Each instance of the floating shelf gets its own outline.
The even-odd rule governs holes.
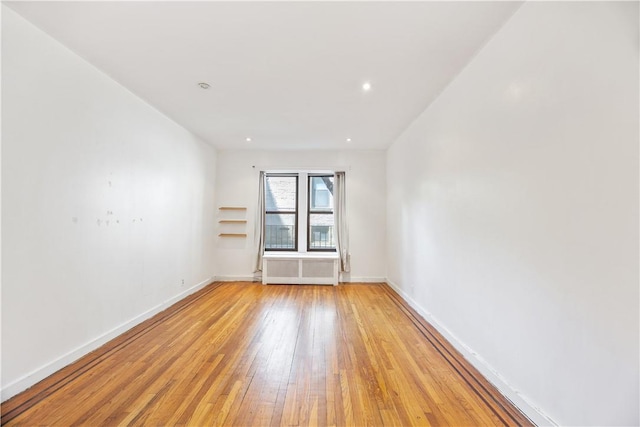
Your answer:
[[[243,219],[242,217],[246,216],[247,207],[239,206],[221,206],[218,208],[221,212],[225,211],[229,211],[231,212],[226,214],[221,213],[220,215],[222,218],[217,221],[221,224],[222,232],[217,236],[221,237],[242,238],[247,238],[247,233],[227,232],[225,231],[247,231],[246,230],[247,219]],[[241,229],[237,228],[239,224],[243,227]],[[235,214],[231,213],[232,211],[239,212]],[[239,213],[244,210],[246,212]],[[231,224],[237,224],[234,226]],[[225,223],[226,225],[226,230],[225,229]]]

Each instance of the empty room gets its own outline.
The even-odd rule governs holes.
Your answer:
[[[384,1],[181,1],[3,1],[1,8],[1,425],[384,426],[638,426],[640,422],[640,277],[639,222],[640,56],[640,2]]]

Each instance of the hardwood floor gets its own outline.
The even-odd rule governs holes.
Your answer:
[[[277,286],[240,282],[213,284],[107,344],[2,405],[2,425],[232,425],[245,426],[276,425],[297,426],[434,425],[467,426],[532,424],[457,354],[452,347],[414,312],[385,284],[353,284],[337,286]]]

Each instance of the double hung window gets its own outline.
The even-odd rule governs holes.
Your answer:
[[[334,232],[333,191],[333,176],[316,176],[310,175],[308,178],[308,213],[307,250],[312,251],[316,250],[321,251],[335,251]]]
[[[265,176],[265,220],[264,222],[265,250],[280,250],[297,251],[298,198],[298,175],[284,175],[274,174]]]
[[[266,173],[265,178],[264,244],[265,251],[336,251],[334,223],[333,185],[334,177],[330,174],[317,174],[302,172],[286,174]]]

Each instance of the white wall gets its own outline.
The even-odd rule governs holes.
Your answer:
[[[527,3],[517,12],[430,107],[405,132],[388,151],[387,207],[389,280],[440,327],[460,348],[516,401],[524,399],[561,425],[638,425],[639,379],[638,204],[638,3]],[[547,422],[523,405],[537,421]]]
[[[2,400],[6,399],[207,282],[214,276],[215,224],[214,182],[216,154],[211,148],[4,6],[2,10]]]
[[[351,274],[344,277],[344,281],[383,281],[386,275],[385,248],[385,202],[386,198],[385,151],[279,151],[235,150],[218,152],[216,200],[219,206],[247,206],[247,225],[231,230],[228,225],[220,226],[218,231],[248,231],[247,239],[231,238],[218,238],[217,246],[218,274],[223,280],[252,278],[255,264],[254,233],[259,170],[312,169],[343,169],[346,173],[347,202],[351,255]]]

